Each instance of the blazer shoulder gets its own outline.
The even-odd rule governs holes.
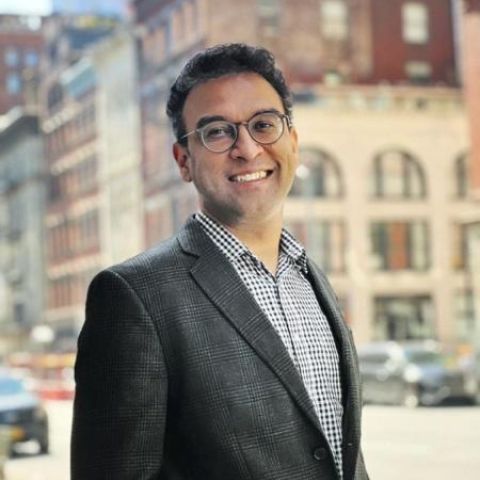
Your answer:
[[[142,252],[135,256],[120,263],[110,266],[106,270],[114,273],[122,277],[127,281],[171,270],[184,268],[189,264],[187,257],[181,248],[175,236]]]

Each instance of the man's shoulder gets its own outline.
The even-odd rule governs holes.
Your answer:
[[[104,271],[112,272],[126,280],[130,283],[136,279],[148,277],[155,274],[155,275],[174,270],[181,270],[185,263],[185,257],[179,244],[176,235],[157,244],[142,252],[130,258],[106,268]]]

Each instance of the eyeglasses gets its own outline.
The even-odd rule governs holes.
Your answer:
[[[248,120],[243,122],[232,122],[221,120],[213,121],[182,136],[180,140],[197,132],[203,145],[210,151],[216,153],[222,153],[227,151],[233,147],[237,140],[240,126],[245,125],[249,134],[254,141],[263,145],[269,145],[278,141],[283,134],[285,129],[285,120],[289,128],[291,128],[291,122],[289,116],[275,111],[269,111],[256,114]]]

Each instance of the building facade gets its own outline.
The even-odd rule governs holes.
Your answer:
[[[43,38],[41,30],[43,20],[39,17],[34,17],[10,15],[0,15],[0,115],[7,113],[12,107],[32,104],[32,95],[34,97],[43,46]]]
[[[43,125],[48,163],[49,191],[47,214],[45,219],[47,235],[47,301],[46,320],[55,332],[58,345],[68,345],[72,349],[83,320],[87,287],[93,276],[103,267],[137,253],[141,248],[140,202],[139,123],[136,94],[135,55],[134,40],[128,32],[114,33],[83,52],[75,62],[59,64],[45,80],[43,97],[44,101]]]
[[[468,177],[467,162],[469,146],[468,127],[460,90],[437,88],[357,87],[332,89],[319,88],[316,100],[296,105],[294,121],[300,135],[302,161],[286,210],[287,224],[329,275],[341,300],[348,318],[360,343],[370,340],[436,338],[451,345],[469,341],[473,324],[471,277],[467,267],[466,232],[463,222],[479,208],[467,194]]]
[[[458,83],[455,58],[454,13],[451,0],[390,0],[386,2],[382,0],[370,0],[363,2],[366,8],[370,10],[369,21],[372,41],[371,60],[371,70],[365,79],[370,83],[396,83],[403,82],[424,85],[455,85]]]
[[[0,327],[0,355],[16,349],[22,349],[28,344],[32,327],[43,322],[44,303],[45,299],[44,230],[43,221],[46,203],[45,174],[43,148],[43,137],[40,130],[38,114],[34,111],[29,111],[17,107],[4,116],[0,125],[0,224]]]
[[[465,220],[462,227],[467,238],[465,248],[468,253],[467,266],[471,279],[471,292],[473,299],[472,308],[476,321],[471,333],[476,350],[480,353],[480,117],[480,61],[480,0],[464,0],[461,2],[457,2],[462,13],[461,19],[462,25],[462,37],[461,48],[464,85],[464,94],[469,122],[470,146],[469,161],[466,167],[470,180],[466,190],[471,199],[476,202],[477,209]]]

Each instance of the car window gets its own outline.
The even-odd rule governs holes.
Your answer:
[[[359,361],[365,364],[377,365],[378,364],[380,365],[385,363],[388,359],[389,358],[387,354],[385,353],[366,353],[362,354],[359,354]]]
[[[442,357],[438,353],[430,351],[406,351],[405,354],[409,362],[419,364],[423,364],[442,363]]]
[[[21,382],[15,379],[5,378],[0,378],[0,395],[12,395],[24,392],[24,388]]]

